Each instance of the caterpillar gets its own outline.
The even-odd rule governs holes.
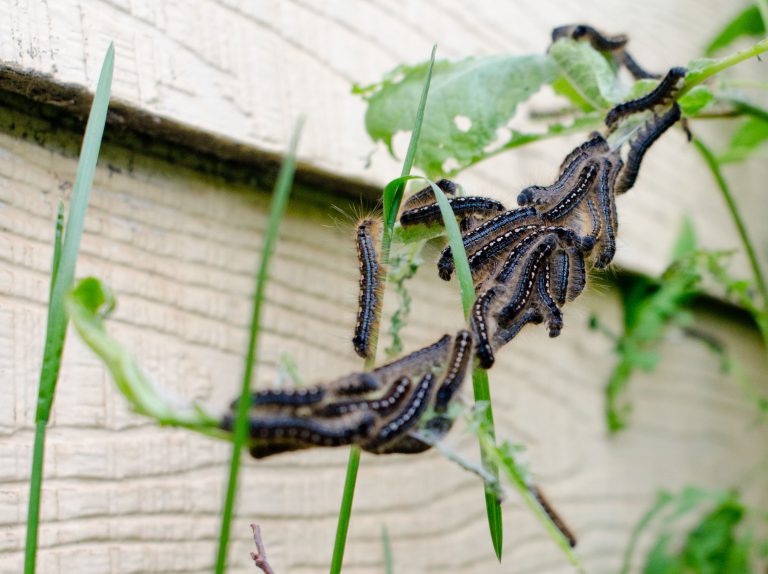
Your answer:
[[[551,185],[530,185],[517,194],[518,207],[508,210],[501,202],[480,196],[457,197],[455,183],[445,179],[437,181],[459,223],[477,296],[469,315],[469,325],[452,335],[444,335],[435,342],[367,372],[358,372],[306,388],[261,390],[251,394],[249,412],[250,454],[257,458],[316,447],[332,447],[354,444],[373,454],[415,454],[426,451],[452,428],[453,418],[448,409],[461,391],[467,371],[475,367],[491,369],[497,353],[528,325],[547,323],[550,338],[560,335],[564,324],[562,306],[578,297],[586,286],[588,269],[604,269],[614,258],[618,228],[616,197],[634,187],[646,151],[682,117],[675,99],[684,83],[686,69],[673,67],[650,94],[615,106],[605,117],[606,134],[595,132],[565,156]],[[355,240],[360,273],[357,317],[352,342],[355,353],[370,358],[381,314],[381,288],[385,273],[377,249],[382,227],[377,218],[366,218],[357,226]],[[585,24],[555,28],[552,41],[565,37],[587,41],[638,77],[651,77],[626,52],[627,36],[606,36]],[[404,202],[399,220],[402,226],[439,225],[443,219],[431,186],[424,187]],[[536,485],[530,485],[529,490],[572,547],[577,539]],[[626,142],[609,144],[612,134],[628,118],[639,115],[641,122]],[[451,280],[455,267],[453,250],[446,246],[436,263],[440,279]],[[232,431],[236,401],[220,422],[221,429]]]
[[[360,271],[358,312],[354,336],[352,340],[354,349],[359,356],[366,358],[370,355],[372,345],[371,334],[377,330],[381,312],[381,297],[380,297],[382,273],[377,251],[375,246],[376,242],[375,235],[380,226],[376,220],[365,219],[358,226],[356,236],[356,245]]]

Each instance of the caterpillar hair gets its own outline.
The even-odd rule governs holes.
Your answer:
[[[372,345],[372,334],[376,329],[380,318],[381,310],[382,269],[379,261],[375,236],[379,227],[376,221],[367,218],[358,225],[356,236],[356,243],[360,274],[359,285],[359,297],[358,312],[354,335],[352,340],[355,353],[364,358],[369,357]]]

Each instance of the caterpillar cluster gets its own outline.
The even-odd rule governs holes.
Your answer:
[[[437,440],[450,430],[453,421],[447,409],[460,390],[467,371],[475,365],[486,370],[492,367],[497,352],[529,324],[547,323],[550,337],[557,337],[563,328],[562,307],[584,291],[589,269],[604,269],[615,257],[618,222],[615,198],[633,187],[644,155],[651,145],[680,118],[680,109],[673,99],[684,83],[685,69],[673,67],[650,94],[616,106],[606,115],[606,133],[594,133],[565,157],[552,184],[528,186],[517,195],[518,208],[508,210],[499,202],[485,197],[456,195],[456,186],[446,179],[438,182],[461,226],[463,242],[477,295],[467,328],[441,338],[436,343],[368,372],[360,372],[308,388],[264,390],[252,393],[249,414],[251,454],[257,458],[313,447],[356,444],[374,454],[423,452],[431,447],[416,430],[422,429]],[[369,356],[381,309],[380,288],[383,272],[377,253],[381,224],[369,218],[357,228],[356,241],[361,276],[358,314],[353,341],[354,350],[363,357]],[[626,36],[606,37],[587,25],[557,27],[553,33],[553,41],[563,37],[588,41],[638,77],[657,77],[643,71],[625,50]],[[403,227],[442,224],[441,213],[431,187],[426,187],[404,202],[399,221]],[[630,115],[642,120],[627,141],[610,144],[611,135]],[[437,263],[438,275],[449,281],[454,271],[453,250],[446,246]],[[222,428],[232,430],[235,404],[222,421]]]

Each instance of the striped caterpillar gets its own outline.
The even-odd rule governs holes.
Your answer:
[[[628,39],[626,35],[606,36],[592,27],[584,24],[562,26],[554,29],[552,33],[552,43],[562,38],[569,38],[573,40],[589,42],[594,49],[612,58],[616,65],[623,65],[635,79],[659,79],[659,75],[647,72],[630,55],[626,50]]]
[[[482,197],[460,197],[453,182],[441,179],[437,184],[449,197],[451,208],[462,225],[462,236],[477,294],[467,329],[368,373],[358,373],[305,389],[258,391],[251,399],[251,433],[257,457],[300,448],[357,444],[372,452],[404,452],[403,439],[430,405],[434,414],[445,413],[473,360],[486,370],[494,364],[496,352],[516,336],[525,325],[547,322],[550,336],[556,337],[563,327],[562,305],[575,299],[584,289],[589,268],[603,269],[614,259],[618,224],[615,199],[634,185],[645,151],[681,117],[674,95],[681,89],[685,71],[674,67],[651,93],[616,106],[606,115],[607,136],[626,118],[640,114],[648,116],[626,143],[611,145],[605,135],[596,132],[565,156],[553,184],[528,186],[517,195],[518,207],[509,211],[497,201]],[[357,228],[356,241],[361,273],[359,307],[353,342],[357,354],[368,356],[381,309],[380,289],[383,271],[377,252],[380,221],[365,218]],[[436,224],[441,216],[431,187],[426,187],[404,202],[399,222],[403,227]],[[623,49],[627,39],[604,37],[589,27],[573,26],[556,29],[552,37],[586,38],[598,49],[614,53]],[[437,264],[439,277],[449,281],[454,271],[453,252],[447,246]],[[232,413],[221,424],[230,429]]]
[[[365,219],[358,226],[356,236],[356,243],[360,274],[359,287],[360,288],[357,320],[354,335],[352,340],[354,349],[359,356],[366,358],[370,355],[372,344],[372,334],[377,331],[381,313],[381,280],[382,271],[376,247],[376,236],[380,226],[377,221],[370,219]]]
[[[470,314],[469,325],[452,336],[446,334],[435,343],[367,372],[354,373],[310,388],[260,391],[252,395],[249,415],[251,454],[257,458],[319,446],[357,445],[374,454],[423,452],[432,446],[411,431],[426,430],[437,439],[449,431],[453,422],[447,409],[460,392],[465,375],[475,365],[486,370],[493,366],[496,353],[527,325],[547,323],[551,338],[559,335],[563,327],[562,306],[578,297],[586,286],[588,269],[605,269],[615,256],[618,222],[615,199],[634,185],[644,154],[659,137],[681,118],[675,97],[684,83],[685,69],[673,68],[650,94],[616,106],[606,115],[606,134],[595,132],[565,157],[552,184],[528,186],[517,195],[518,208],[507,210],[500,202],[482,197],[456,195],[456,186],[446,179],[438,182],[459,222],[477,297]],[[381,311],[380,289],[384,272],[376,248],[381,227],[378,221],[366,218],[357,228],[356,243],[361,274],[358,315],[352,344],[359,355],[369,357]],[[561,26],[553,32],[553,40],[563,37],[589,40],[596,49],[610,54],[637,77],[650,77],[625,53],[626,37],[606,37],[588,26]],[[404,202],[399,221],[403,228],[441,224],[441,214],[431,187],[426,187]],[[643,120],[628,139],[610,142],[616,127],[633,115]],[[439,277],[450,281],[455,267],[451,247],[445,247],[437,263]],[[549,515],[557,517],[538,489],[531,488]],[[234,409],[222,421],[223,429],[232,430]],[[573,545],[576,541],[559,518],[555,521]]]

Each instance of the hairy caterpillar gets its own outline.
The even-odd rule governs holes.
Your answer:
[[[375,236],[380,226],[377,221],[370,219],[365,219],[358,226],[356,236],[356,245],[360,271],[358,312],[354,336],[352,340],[354,348],[357,354],[364,358],[369,356],[371,349],[371,335],[377,328],[381,311],[381,299],[380,292],[381,288],[382,272],[376,248],[376,241]]]
[[[558,337],[564,325],[562,306],[578,297],[586,286],[588,269],[607,267],[615,256],[618,225],[616,198],[634,186],[644,155],[657,139],[680,119],[681,111],[675,100],[684,82],[685,69],[673,68],[648,95],[618,105],[607,114],[605,134],[596,132],[566,155],[552,184],[528,186],[517,195],[518,207],[508,210],[498,201],[483,197],[457,197],[454,182],[439,180],[436,185],[449,197],[449,204],[459,222],[477,297],[470,311],[468,328],[442,337],[432,344],[367,372],[353,373],[309,388],[265,390],[254,393],[250,399],[249,426],[251,455],[258,458],[314,447],[356,444],[372,454],[413,454],[425,451],[450,430],[453,420],[448,408],[460,392],[467,372],[475,366],[490,369],[500,348],[515,338],[526,325],[547,322],[550,337]],[[369,217],[357,227],[356,242],[360,271],[360,288],[353,346],[358,355],[369,357],[381,310],[380,290],[384,274],[376,249],[381,223]],[[587,25],[558,27],[553,33],[553,41],[563,37],[587,41],[638,77],[651,77],[626,53],[626,36],[606,36]],[[400,220],[402,227],[440,224],[443,218],[430,185],[413,194],[403,205]],[[529,490],[572,547],[577,540],[537,486],[531,485]],[[454,273],[454,252],[446,246],[437,263],[438,275],[448,281]],[[629,118],[640,118],[627,141],[619,140],[614,131]],[[232,430],[235,404],[221,422],[222,429]]]

